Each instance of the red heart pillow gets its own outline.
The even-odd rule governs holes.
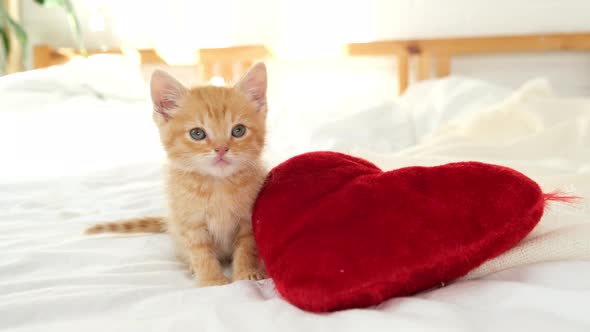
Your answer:
[[[433,167],[408,167],[386,172],[365,160],[333,152],[314,152],[292,158],[272,170],[255,204],[253,215],[254,232],[260,255],[280,294],[291,303],[305,310],[321,312],[375,305],[390,297],[410,295],[462,276],[486,261],[513,247],[533,229],[543,215],[545,199],[557,199],[543,194],[538,184],[517,171],[504,167],[476,162],[462,162]]]

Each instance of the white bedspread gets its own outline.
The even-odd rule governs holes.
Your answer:
[[[27,100],[25,91],[7,93],[0,90],[0,148],[3,154],[0,171],[0,330],[13,331],[345,331],[590,331],[590,200],[572,206],[552,203],[538,228],[516,248],[476,270],[467,279],[411,297],[392,299],[374,308],[319,315],[304,312],[279,299],[270,280],[237,283],[221,287],[196,289],[185,267],[174,258],[171,242],[167,235],[103,236],[86,237],[81,234],[85,227],[99,220],[163,213],[163,199],[160,174],[162,157],[145,100],[123,100],[88,94],[69,95],[32,92]],[[539,182],[545,190],[561,189],[590,198],[590,100],[565,100],[553,96],[543,81],[529,83],[507,100],[492,107],[506,93],[497,88],[497,96],[478,103],[472,93],[456,94],[438,105],[438,122],[428,122],[427,103],[410,95],[394,106],[400,117],[372,108],[358,114],[315,125],[306,131],[291,132],[278,116],[270,129],[276,140],[269,145],[267,158],[272,166],[292,154],[318,148],[331,148],[369,158],[386,169],[411,165],[433,165],[460,160],[476,160],[504,164],[524,172]],[[379,128],[370,139],[384,143],[372,148],[361,141],[349,140],[348,131]],[[428,91],[430,95],[462,85],[465,93],[485,86],[450,80]],[[397,134],[404,144],[386,143],[398,128],[407,129],[406,134]],[[463,108],[441,109],[441,105]],[[293,146],[299,136],[302,145]],[[43,97],[43,106],[35,101]],[[375,119],[371,112],[382,116]]]

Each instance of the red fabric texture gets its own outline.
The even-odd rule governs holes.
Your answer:
[[[368,161],[335,152],[313,152],[294,157],[276,167],[271,171],[254,207],[253,218],[254,233],[260,256],[282,297],[299,308],[314,312],[325,312],[350,308],[360,308],[375,305],[391,297],[411,295],[463,276],[486,261],[513,247],[527,235],[541,219],[546,199],[559,199],[559,195],[544,195],[537,183],[513,169],[477,162],[461,162],[432,167],[410,167],[384,172]]]

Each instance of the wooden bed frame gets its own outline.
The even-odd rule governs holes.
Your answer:
[[[510,36],[491,36],[485,37],[430,39],[394,41],[386,41],[350,44],[348,50],[348,54],[358,56],[393,55],[398,57],[398,68],[399,94],[403,93],[409,84],[410,70],[409,60],[413,57],[417,57],[417,81],[429,79],[432,73],[432,65],[434,64],[436,77],[445,77],[451,73],[451,56],[462,55],[512,53],[562,51],[590,51],[590,33],[562,33],[560,34],[541,34]]]
[[[396,57],[398,62],[399,95],[406,90],[410,82],[410,60],[417,58],[417,70],[416,81],[432,78],[432,69],[435,68],[435,77],[445,77],[451,73],[451,57],[459,55],[530,52],[567,51],[590,51],[590,32],[582,33],[536,34],[531,35],[428,39],[381,41],[347,44],[347,56],[375,56]],[[195,51],[194,64],[199,66],[202,80],[208,81],[215,76],[221,76],[227,83],[240,76],[252,63],[274,57],[272,51],[264,45],[253,45],[211,49],[202,49]],[[63,63],[80,54],[71,49],[58,49],[43,45],[33,47],[34,68],[41,68]],[[142,64],[164,64],[168,63],[154,49],[138,50]],[[90,54],[107,53],[124,53],[120,50],[89,51]]]
[[[271,53],[265,46],[257,45],[252,46],[239,46],[224,48],[215,48],[195,50],[193,60],[189,63],[182,62],[182,65],[198,65],[201,78],[205,83],[215,76],[222,77],[226,82],[230,82],[243,74],[253,63],[273,57]],[[43,68],[64,63],[76,57],[80,57],[79,52],[73,49],[63,48],[53,48],[47,45],[38,45],[33,48],[33,68]],[[138,55],[142,64],[160,64],[175,65],[165,60],[166,57],[162,55],[155,49],[145,49],[141,50],[132,50]],[[88,55],[104,54],[124,54],[131,51],[118,49],[116,50],[92,50],[88,51]]]

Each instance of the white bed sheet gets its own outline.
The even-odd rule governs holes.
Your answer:
[[[164,213],[160,174],[162,155],[149,114],[149,103],[142,99],[81,92],[74,94],[57,91],[33,92],[21,85],[20,93],[0,89],[0,148],[3,154],[0,175],[0,330],[13,331],[302,331],[358,331],[423,330],[434,331],[590,331],[590,265],[589,206],[587,201],[572,207],[553,204],[539,227],[522,245],[508,253],[509,262],[496,260],[476,271],[471,280],[464,280],[410,297],[391,299],[376,307],[319,315],[303,312],[277,297],[271,281],[237,282],[227,286],[197,289],[184,266],[175,259],[170,240],[166,235],[104,236],[87,237],[80,234],[86,226],[101,220]],[[545,189],[562,188],[590,198],[590,100],[562,100],[551,96],[543,82],[533,82],[505,103],[485,109],[509,95],[509,91],[468,79],[452,79],[416,88],[396,104],[380,102],[362,112],[291,131],[280,115],[271,119],[271,142],[266,157],[270,166],[296,153],[326,147],[367,157],[386,169],[410,165],[433,165],[457,160],[474,159],[513,166],[538,180]],[[362,138],[350,139],[349,131],[375,130],[376,134],[367,139],[384,144],[368,145]],[[549,252],[539,253],[538,241],[550,244]],[[390,117],[389,108],[395,108],[401,116]],[[288,105],[288,100],[275,100],[274,105]],[[574,228],[577,238],[563,233]]]

